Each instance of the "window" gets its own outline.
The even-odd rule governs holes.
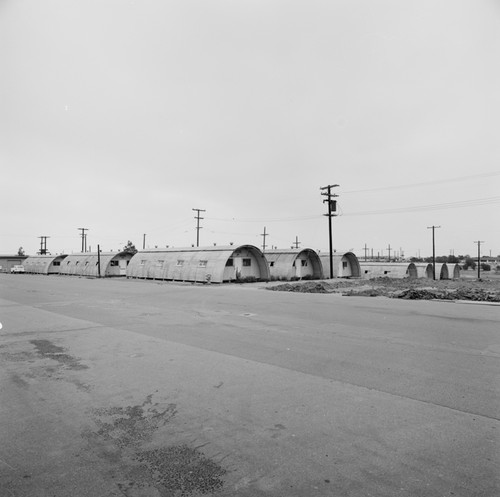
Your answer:
[[[243,267],[250,267],[251,265],[251,259],[249,258],[243,258],[243,259],[242,263]]]
[[[272,261],[269,263],[270,267],[273,267],[274,265],[274,261]]]
[[[308,265],[307,260],[301,260],[301,266],[303,267],[307,267]]]
[[[89,262],[87,260],[85,263],[85,266],[88,266]]]
[[[206,267],[208,262],[207,260],[200,260],[198,266],[199,267]]]
[[[233,259],[231,258],[229,259],[228,259],[226,263],[226,267],[233,267],[234,263]]]
[[[110,263],[110,266],[113,267],[117,267],[119,264],[120,263],[116,260],[112,260]]]
[[[183,260],[177,260],[176,266],[182,267],[183,266],[185,261]]]
[[[343,269],[347,269],[348,264],[347,261],[343,261],[342,263]]]
[[[78,262],[77,260],[75,265],[78,265],[79,264],[79,260]]]
[[[53,264],[53,266],[60,266],[61,262],[60,264],[60,261],[54,261]]]

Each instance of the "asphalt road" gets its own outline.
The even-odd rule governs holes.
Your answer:
[[[199,285],[68,277],[0,274],[0,496],[73,497],[262,496],[446,496],[500,496],[500,306],[265,291],[261,285]]]

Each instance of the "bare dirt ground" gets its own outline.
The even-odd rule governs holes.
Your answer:
[[[471,274],[456,280],[408,279],[410,278],[397,279],[384,277],[367,280],[361,279],[344,279],[321,281],[313,281],[279,284],[268,287],[269,290],[310,293],[340,293],[346,296],[366,296],[370,297],[381,296],[392,298],[428,300],[436,299],[443,300],[460,300],[490,302],[500,302],[500,276],[494,273],[485,273],[484,278],[478,279]]]

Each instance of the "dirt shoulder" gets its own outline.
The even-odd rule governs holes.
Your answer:
[[[278,284],[266,287],[268,290],[310,293],[340,293],[346,296],[382,296],[393,298],[427,300],[435,299],[446,300],[464,300],[488,302],[500,302],[500,278],[495,277],[482,279],[463,278],[456,280],[439,280],[435,281],[427,279],[398,279],[382,277],[368,280],[358,279],[346,279],[298,282]]]

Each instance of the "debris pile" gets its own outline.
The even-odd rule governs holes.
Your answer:
[[[370,280],[356,279],[345,279],[322,281],[311,281],[279,284],[267,287],[268,290],[307,293],[340,293],[345,296],[389,297],[410,300],[459,300],[483,302],[500,302],[500,280],[444,280],[430,281],[426,279],[395,279],[382,277]]]
[[[267,289],[275,291],[297,292],[306,293],[331,293],[333,290],[329,284],[321,281],[322,282],[317,282],[295,283],[294,284],[288,283],[267,287]]]

